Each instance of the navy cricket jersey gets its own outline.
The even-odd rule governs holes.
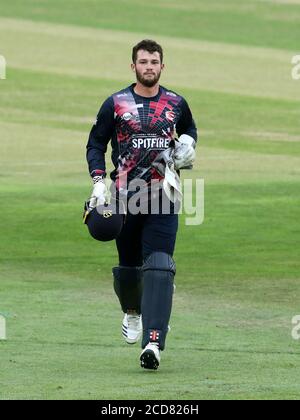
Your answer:
[[[168,148],[172,140],[178,135],[186,134],[192,137],[197,141],[197,130],[189,106],[183,97],[160,86],[158,95],[149,98],[137,95],[134,91],[135,84],[132,85],[110,96],[103,104],[97,116],[97,120],[91,130],[87,146],[87,159],[91,176],[106,175],[105,155],[109,141],[111,140],[112,150],[112,159],[115,169],[111,174],[111,179],[116,182],[118,188],[126,189],[126,185],[123,185],[123,179],[127,179],[127,184],[135,178],[142,179],[149,183],[153,179],[161,179],[161,177],[151,165],[160,152]]]

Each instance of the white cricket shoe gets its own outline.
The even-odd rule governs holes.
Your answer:
[[[123,319],[122,326],[122,334],[125,340],[128,344],[133,344],[137,343],[140,339],[142,335],[142,319],[141,315],[135,314],[125,314]]]
[[[160,352],[159,347],[157,343],[149,343],[143,350],[140,357],[141,365],[142,368],[156,370],[158,369],[160,362]]]

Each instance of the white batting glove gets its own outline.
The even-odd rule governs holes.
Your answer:
[[[104,179],[99,179],[99,177],[95,177],[94,179],[93,177],[94,185],[92,193],[92,194],[89,201],[89,205],[90,209],[92,209],[100,205],[103,205],[106,201],[107,187],[106,187]]]
[[[179,137],[178,141],[175,142],[175,150],[174,157],[175,169],[178,170],[184,167],[188,167],[191,166],[194,162],[196,154],[195,151],[195,141],[191,136],[184,134]]]

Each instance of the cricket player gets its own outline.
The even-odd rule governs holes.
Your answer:
[[[112,159],[115,169],[110,175],[118,191],[127,192],[130,198],[128,186],[132,181],[139,180],[144,181],[148,186],[154,180],[161,181],[164,177],[153,164],[159,155],[166,150],[173,150],[172,159],[175,171],[179,174],[179,170],[192,165],[195,158],[195,147],[197,140],[197,130],[189,106],[183,97],[159,84],[161,73],[164,69],[162,47],[153,40],[143,40],[133,48],[131,67],[137,82],[110,96],[102,105],[90,134],[87,146],[87,159],[94,186],[89,203],[92,208],[105,202],[107,190],[105,182],[106,172],[105,156],[110,140],[112,148]],[[178,226],[178,215],[172,202],[168,214],[160,210],[153,215],[150,210],[147,214],[128,211],[123,229],[116,242],[119,259],[119,265],[113,269],[114,287],[124,314],[122,325],[122,334],[128,344],[136,344],[142,337],[141,367],[148,369],[157,369],[160,363],[161,351],[164,350],[171,312],[176,269],[173,257]],[[159,193],[159,197],[165,196],[162,188]]]

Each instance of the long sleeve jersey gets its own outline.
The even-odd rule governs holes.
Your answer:
[[[155,159],[161,152],[169,147],[172,140],[178,135],[186,134],[192,137],[197,141],[197,130],[189,107],[185,99],[172,91],[160,86],[158,94],[154,97],[144,97],[137,95],[134,91],[134,84],[110,96],[103,104],[97,116],[97,120],[91,130],[87,146],[87,159],[90,173],[92,177],[99,175],[106,176],[105,155],[109,141],[111,141],[112,151],[112,159],[115,169],[110,175],[112,180],[116,182],[118,188],[126,188],[126,185],[120,185],[125,174],[127,184],[136,178],[141,179],[149,183],[153,179],[160,179],[161,177],[151,165]]]

